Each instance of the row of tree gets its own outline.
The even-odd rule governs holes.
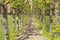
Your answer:
[[[42,20],[43,28],[41,29],[45,30],[45,24],[46,26],[45,22],[46,24],[45,20],[46,21],[45,17],[48,16],[49,16],[50,20],[50,28],[49,32],[51,33],[52,32],[53,22],[53,15],[55,18],[54,22],[55,21],[56,22],[55,25],[59,25],[59,20],[58,20],[60,12],[59,14],[59,11],[60,1],[58,0],[1,0],[0,3],[0,11],[2,8],[3,12],[2,10],[1,12],[3,16],[3,23],[5,31],[5,36],[6,34],[5,39],[6,40],[10,39],[9,38],[8,34],[9,36],[8,32],[9,34],[8,27],[8,17],[7,19],[8,9],[10,12],[10,14],[12,14],[14,21],[13,19],[14,27],[16,26],[16,22],[18,26],[18,31],[20,27],[22,23],[23,22],[20,20],[24,19],[20,17],[22,16],[27,15],[29,15],[27,16],[34,15],[39,19],[40,19],[42,15]],[[19,22],[21,21],[21,23]],[[20,32],[16,32],[18,33]],[[8,6],[8,7],[7,8],[7,6]],[[11,8],[8,8],[9,7]],[[17,19],[17,22],[16,21]]]

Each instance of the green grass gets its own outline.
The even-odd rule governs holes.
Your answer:
[[[17,40],[15,38],[16,36],[14,30],[13,24],[13,20],[12,16],[8,15],[8,21],[9,33],[9,39],[12,40]]]
[[[35,19],[36,24],[41,31],[42,28],[42,24],[40,20],[38,18],[34,17]]]
[[[0,40],[4,40],[4,33],[2,21],[2,16],[0,14]]]

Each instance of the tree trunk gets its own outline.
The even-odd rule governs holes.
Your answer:
[[[59,24],[58,16],[59,17],[58,15],[59,11],[59,7],[58,0],[56,0],[55,3],[55,15],[56,25],[60,25]],[[58,34],[58,33],[56,31],[55,36],[56,38]]]
[[[1,13],[1,4],[0,6],[0,15]]]
[[[50,12],[50,28],[49,33],[51,33],[52,29],[52,4],[50,4],[50,9],[51,7]]]
[[[8,34],[9,36],[8,31],[8,23],[7,12],[6,1],[7,0],[3,0],[3,4],[2,8],[3,6],[3,11],[2,16],[3,14],[3,19],[4,31],[5,33],[4,40],[9,40],[9,38]]]
[[[55,1],[55,18],[57,26],[59,23],[58,19],[58,15],[59,11],[58,13],[59,8],[58,1],[59,0]]]
[[[43,28],[41,29],[45,30],[45,8],[42,8],[42,24]]]

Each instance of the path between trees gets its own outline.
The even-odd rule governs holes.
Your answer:
[[[29,36],[29,38],[27,39],[24,40],[46,40],[48,39],[42,36],[36,35],[38,36]]]
[[[24,33],[18,37],[18,40],[47,40],[47,38],[43,36],[43,32],[40,30],[38,28],[36,24],[33,16],[31,17],[30,18],[24,30]]]

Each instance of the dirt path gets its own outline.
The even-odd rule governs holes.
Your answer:
[[[22,40],[46,40],[48,39],[42,36],[42,31],[40,30],[39,29],[37,25],[36,24],[34,17],[33,16],[31,17],[30,18],[24,30],[25,32],[17,39]]]
[[[42,36],[37,36],[39,35],[35,36],[29,36],[29,38],[27,39],[24,40],[46,40],[48,39]]]

